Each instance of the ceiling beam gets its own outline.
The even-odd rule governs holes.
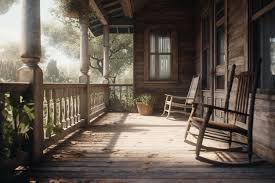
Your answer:
[[[106,14],[102,5],[99,0],[89,0],[90,7],[93,9],[100,22],[103,24],[101,25],[108,25],[108,19],[107,14]]]
[[[132,18],[133,16],[133,12],[131,0],[120,0],[121,5],[125,16],[128,17]]]

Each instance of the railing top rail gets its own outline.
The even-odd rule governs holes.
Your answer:
[[[109,84],[109,86],[133,86],[133,84]]]
[[[0,83],[0,92],[22,92],[28,90],[30,88],[31,84],[26,82],[11,82],[7,83]]]
[[[46,89],[55,89],[68,88],[72,87],[85,88],[86,86],[86,84],[81,84],[77,83],[79,84],[74,83],[70,84],[66,84],[52,83],[45,83],[44,85],[43,83],[43,88]]]
[[[89,86],[96,87],[104,86],[103,87],[110,85],[108,84],[89,84]]]

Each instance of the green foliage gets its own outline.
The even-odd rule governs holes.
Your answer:
[[[135,104],[133,98],[133,92],[132,88],[129,88],[125,90],[122,86],[122,88],[110,87],[109,105],[108,107],[111,111],[116,112],[134,112],[135,106],[134,108]]]
[[[17,2],[17,0],[0,0],[0,15],[3,14],[7,13],[12,6],[13,4]]]
[[[23,64],[20,58],[19,51],[19,44],[14,42],[7,42],[5,43],[1,43],[0,46],[0,82],[12,82],[16,81],[16,72],[22,65]],[[45,49],[42,49],[42,55],[41,62],[43,63],[47,56],[45,53]]]
[[[91,12],[88,5],[88,1],[78,0],[58,0],[57,3],[58,6],[57,6],[62,12],[65,15],[72,14],[70,15],[74,14],[73,16],[79,17],[80,16],[87,15],[91,14]]]
[[[140,102],[146,105],[153,105],[155,102],[155,97],[150,94],[144,94],[140,95],[133,100],[136,102]]]
[[[14,158],[17,150],[20,149],[24,151],[28,151],[27,147],[29,143],[29,136],[32,130],[32,125],[34,118],[34,104],[26,101],[23,97],[16,97],[10,94],[4,94],[0,94],[0,95],[1,123],[0,122],[1,128],[1,141],[2,139],[1,146],[2,146],[1,150],[1,154],[0,158],[5,159]]]
[[[79,50],[80,46],[80,34],[79,23],[76,19],[66,18],[62,15],[62,11],[57,7],[52,9],[53,14],[64,24],[44,24],[42,27],[42,32],[46,38],[49,44],[59,49],[64,52],[67,56],[77,60],[79,60],[80,54]],[[127,78],[130,78],[132,84],[132,77],[131,73],[125,71],[132,67],[133,61],[133,40],[131,34],[110,34],[110,72],[111,70],[110,77],[112,82],[116,83],[117,79],[122,80],[121,77],[123,74],[127,73]],[[103,40],[102,36],[96,37],[89,33],[89,52],[91,53],[90,58],[90,65],[92,78],[94,79],[95,77],[102,78],[103,72]]]

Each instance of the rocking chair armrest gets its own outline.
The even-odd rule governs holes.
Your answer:
[[[200,105],[204,107],[211,108],[216,110],[220,110],[226,112],[236,114],[247,116],[249,116],[249,114],[240,112],[234,110],[228,109],[221,107],[216,106],[207,104],[195,103],[193,104],[198,105]]]
[[[176,99],[186,100],[189,99],[193,99],[195,98],[187,97],[175,96],[173,95],[165,94],[165,96],[170,97],[172,97]]]

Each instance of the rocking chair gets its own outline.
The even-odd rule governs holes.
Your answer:
[[[255,98],[258,82],[260,71],[260,66],[258,67],[256,72],[241,72],[238,76],[234,76],[235,74],[235,65],[233,65],[232,70],[230,77],[228,89],[226,96],[225,107],[223,108],[210,105],[202,104],[202,107],[207,109],[206,115],[202,118],[196,116],[196,110],[199,104],[194,103],[188,122],[185,135],[185,140],[186,140],[192,126],[198,128],[199,130],[196,147],[196,157],[199,157],[202,146],[203,140],[205,136],[212,136],[207,132],[212,129],[222,133],[226,132],[229,137],[223,140],[229,142],[229,147],[231,147],[232,139],[232,133],[236,133],[246,137],[247,139],[247,147],[249,163],[251,163],[252,155],[252,150],[253,138],[252,134],[253,130],[253,122],[254,110]],[[238,79],[236,95],[234,105],[234,109],[232,110],[229,109],[229,100],[234,78]],[[224,111],[224,122],[219,122],[210,120],[211,115],[212,115],[214,110]]]
[[[195,100],[196,95],[197,93],[200,76],[196,76],[198,77],[193,77],[190,88],[188,92],[187,97],[176,96],[167,94],[165,94],[166,98],[163,112],[161,116],[164,116],[167,111],[167,115],[166,118],[169,118],[170,114],[173,113],[182,113],[186,114],[188,112],[185,110],[189,109],[191,110],[192,109],[192,105]],[[183,108],[184,110],[182,110]],[[175,108],[177,109],[174,109]]]

